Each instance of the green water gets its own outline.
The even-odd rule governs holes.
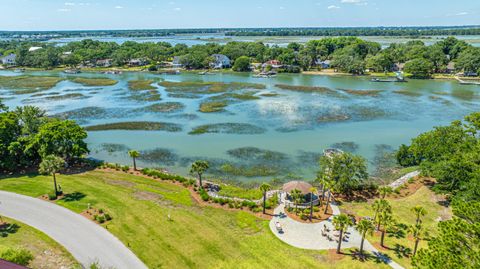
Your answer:
[[[34,94],[17,95],[12,89],[0,89],[0,97],[10,107],[27,104],[39,106],[54,114],[90,107],[104,108],[104,113],[73,117],[83,126],[126,121],[154,121],[176,123],[182,125],[182,132],[147,131],[109,131],[89,132],[88,142],[92,157],[125,164],[131,164],[126,152],[128,148],[143,151],[159,148],[166,150],[168,156],[151,161],[140,161],[139,166],[163,167],[173,172],[187,174],[189,163],[195,159],[209,159],[213,163],[233,162],[237,165],[254,165],[256,161],[240,159],[228,154],[228,150],[246,147],[253,147],[274,152],[278,158],[267,162],[281,168],[281,172],[267,178],[281,177],[288,173],[307,179],[312,178],[316,170],[315,157],[325,149],[336,143],[353,142],[359,147],[353,151],[368,159],[372,168],[379,149],[394,149],[422,132],[429,130],[434,126],[446,124],[480,108],[479,86],[461,85],[454,81],[412,80],[407,83],[373,83],[368,78],[350,77],[337,77],[288,74],[269,79],[255,78],[248,74],[219,74],[202,76],[193,73],[177,75],[159,75],[144,73],[126,73],[119,75],[83,74],[77,76],[98,77],[109,77],[120,81],[117,85],[105,87],[87,87],[68,81],[62,81],[53,88],[40,93],[62,95],[68,93],[78,93],[83,95],[82,99],[48,100]],[[132,99],[133,92],[128,89],[127,82],[135,79],[153,79],[157,81],[199,81],[244,82],[266,84],[266,90],[255,90],[260,99],[233,103],[227,107],[225,112],[207,114],[198,112],[199,104],[213,95],[205,94],[195,99],[169,97],[164,88],[154,83],[162,97],[161,101],[146,102]],[[213,123],[247,123],[266,129],[263,134],[229,134],[223,133],[196,135],[187,134],[196,126]],[[168,113],[154,113],[137,110],[149,105],[166,102],[179,102],[185,105],[183,109]],[[327,87],[333,90],[335,94],[300,92],[278,89],[275,84]],[[261,177],[247,177],[218,172],[215,177],[255,180]],[[375,96],[354,94],[363,90],[382,90]],[[33,72],[28,75],[66,75],[53,72]],[[261,93],[279,93],[277,97],[262,97]],[[7,76],[18,75],[12,72],[2,71],[0,75]],[[114,144],[115,148],[106,149],[105,144]]]

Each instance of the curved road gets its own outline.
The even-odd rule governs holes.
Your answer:
[[[87,266],[96,261],[104,268],[129,269],[146,269],[147,267],[117,238],[100,226],[82,216],[62,207],[49,202],[34,198],[4,191],[0,191],[0,214],[9,218],[15,219],[35,228],[45,233],[67,249],[82,265]]]

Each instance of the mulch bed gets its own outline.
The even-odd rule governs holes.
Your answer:
[[[286,214],[291,218],[296,221],[304,223],[318,223],[328,219],[329,218],[333,215],[333,212],[330,205],[329,206],[326,215],[324,212],[325,208],[325,204],[320,208],[320,212],[314,212],[313,215],[312,221],[309,220],[309,213],[308,215],[308,219],[306,220],[301,219],[299,215],[295,214],[295,212],[288,212],[288,210],[285,210]]]

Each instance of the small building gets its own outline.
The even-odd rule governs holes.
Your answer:
[[[320,61],[322,60],[317,60],[315,64],[323,69],[327,69],[331,67],[331,60],[326,60]]]
[[[112,59],[101,59],[96,61],[96,66],[99,67],[111,67],[112,65],[112,61],[113,63]]]
[[[172,63],[172,66],[175,68],[183,68],[184,66],[181,62],[181,57],[179,56],[174,56]]]
[[[283,185],[282,190],[286,194],[285,201],[286,205],[290,207],[296,206],[301,207],[309,207],[313,197],[313,204],[316,205],[319,203],[318,195],[312,194],[311,190],[313,187],[312,185],[304,181],[291,181]],[[301,198],[301,202],[296,205],[294,200],[291,194],[295,190],[299,191]]]
[[[210,64],[210,67],[214,69],[220,69],[227,68],[231,67],[231,61],[226,55],[220,54],[214,54],[210,56],[214,59],[213,60]]]
[[[401,71],[403,71],[405,64],[406,63],[395,63],[393,66],[392,71],[396,72]]]
[[[31,52],[32,52],[42,49],[42,47],[39,47],[34,46],[30,47],[28,51]]]
[[[456,68],[455,70],[455,63],[453,62],[449,62],[446,67],[445,72],[450,74],[455,72]]]
[[[148,64],[148,61],[144,60],[146,59],[137,58],[135,59],[133,59],[129,60],[127,64],[130,66],[144,66]]]
[[[8,55],[1,58],[0,59],[1,63],[6,66],[15,66],[16,64],[16,54],[11,53],[11,54]]]
[[[279,60],[270,60],[262,64],[262,68],[264,69],[268,66],[269,66],[273,69],[278,69],[284,66],[282,64]]]

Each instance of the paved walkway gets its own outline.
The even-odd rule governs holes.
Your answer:
[[[274,211],[274,216],[269,224],[271,231],[282,241],[292,246],[299,248],[313,250],[317,250],[336,249],[339,244],[335,241],[330,241],[325,237],[322,236],[322,230],[324,225],[331,231],[332,239],[334,228],[332,222],[333,216],[326,220],[319,223],[310,224],[308,223],[301,223],[290,218],[285,214],[284,207],[284,202],[281,197],[282,202]],[[347,231],[349,236],[348,240],[342,242],[342,248],[360,248],[361,236],[352,226]],[[369,251],[383,260],[394,269],[403,269],[403,267],[383,255],[368,242],[369,241],[365,239],[364,246],[365,251]],[[340,215],[340,209],[333,203],[331,207],[334,215]],[[284,233],[279,233],[275,227],[276,221],[280,223]]]
[[[388,186],[392,188],[393,189],[395,189],[403,185],[410,179],[419,175],[420,175],[420,171],[414,171],[405,175],[391,183]]]
[[[0,191],[0,215],[20,221],[43,232],[63,246],[83,265],[87,267],[93,262],[98,261],[102,268],[129,269],[146,269],[147,267],[118,239],[102,227],[89,220],[82,216],[62,207],[49,202],[34,198],[4,191]]]

